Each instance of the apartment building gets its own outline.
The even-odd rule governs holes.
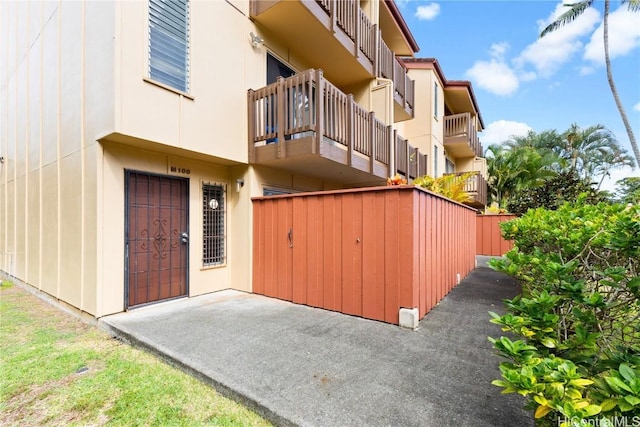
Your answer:
[[[436,177],[446,174],[460,174],[471,172],[476,172],[467,182],[465,190],[474,197],[470,205],[480,209],[485,207],[487,200],[487,167],[478,133],[484,129],[484,124],[470,81],[447,80],[438,61],[433,58],[403,58],[402,62],[408,70],[409,78],[415,82],[415,118],[398,124],[397,130],[417,148],[429,157],[426,174]]]
[[[131,2],[59,1],[1,2],[0,7],[0,134],[0,270],[90,316],[99,317],[159,301],[207,293],[228,288],[251,291],[252,247],[252,197],[281,193],[383,185],[387,177],[398,172],[410,178],[426,173],[428,156],[399,132],[399,123],[414,118],[418,102],[413,81],[399,57],[412,57],[419,48],[393,0],[279,0],[173,1],[153,0]]]

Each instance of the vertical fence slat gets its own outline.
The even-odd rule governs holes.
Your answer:
[[[254,199],[253,292],[313,306],[398,324],[398,312],[401,307],[418,309],[421,318],[456,285],[456,273],[463,277],[474,267],[476,238],[468,238],[469,231],[476,235],[475,211],[417,188],[403,185],[395,188],[383,187],[355,190],[344,190]]]
[[[478,255],[497,256],[502,256],[513,247],[513,243],[502,238],[499,223],[516,218],[514,215],[477,215],[476,220],[476,252]]]
[[[293,245],[292,250],[293,254],[292,261],[292,301],[296,303],[305,304],[307,300],[307,285],[308,265],[307,261],[308,239],[308,233],[302,231],[307,229],[307,213],[308,203],[303,199],[293,198],[292,214],[293,232],[291,245]]]

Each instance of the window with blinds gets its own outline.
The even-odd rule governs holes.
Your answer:
[[[219,184],[203,183],[202,187],[203,197],[203,267],[221,265],[225,263],[225,240],[226,236],[225,223],[226,210],[224,186]]]
[[[149,75],[151,79],[186,93],[189,88],[188,76],[189,72],[189,30],[188,25],[189,5],[188,0],[149,0]]]

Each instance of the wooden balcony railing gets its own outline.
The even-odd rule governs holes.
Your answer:
[[[412,118],[414,103],[414,82],[408,78],[407,71],[382,39],[382,34],[378,26],[373,24],[361,8],[359,0],[315,0],[315,3],[311,1],[300,1],[311,13],[318,14],[316,18],[324,24],[329,34],[334,34],[339,31],[347,37],[335,37],[343,41],[349,40],[349,48],[356,59],[364,65],[373,76],[394,80],[394,99]],[[265,12],[279,3],[287,2],[292,0],[273,0],[269,2],[251,0],[251,16],[259,19],[260,14]],[[273,24],[280,25],[287,25],[283,22]]]
[[[426,174],[427,172],[427,155],[421,153],[417,147],[413,147],[408,141],[395,133],[396,159],[396,173],[402,175],[410,181]]]
[[[375,71],[377,77],[389,79],[394,82],[394,95],[395,101],[399,103],[413,117],[414,98],[415,94],[414,81],[409,78],[405,67],[400,62],[392,51],[388,47],[382,38],[378,33],[379,47]]]
[[[484,178],[479,171],[474,171],[474,175],[468,178],[466,182],[464,187],[464,191],[470,194],[474,198],[469,204],[476,207],[482,207],[486,206],[487,200],[487,193],[488,187],[487,182]],[[463,175],[470,172],[458,172],[453,174],[457,176]]]
[[[461,141],[465,142],[469,149],[470,150],[458,150],[461,152],[467,152],[471,156],[475,156],[482,157],[483,153],[483,149],[477,134],[477,131],[472,119],[470,113],[462,113],[453,115],[445,116],[444,130],[445,132],[445,147],[451,143],[458,143]]]
[[[288,143],[310,138],[309,153],[323,156],[381,177],[394,175],[391,154],[394,145],[397,159],[404,158],[409,166],[408,177],[413,178],[426,172],[426,157],[395,132],[391,127],[378,120],[373,112],[367,111],[354,101],[353,96],[345,94],[324,78],[321,70],[311,69],[285,79],[280,77],[277,82],[256,90],[248,90],[249,150],[249,162],[260,163],[257,152],[265,147],[276,146],[275,159],[287,158],[295,153],[289,153]],[[339,148],[339,152],[323,149],[324,144]],[[407,175],[407,167],[403,166],[402,174]]]

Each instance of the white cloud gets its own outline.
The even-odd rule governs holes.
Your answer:
[[[419,20],[432,20],[439,14],[440,10],[440,5],[437,3],[430,3],[430,4],[418,6],[415,15]]]
[[[496,43],[492,44],[490,48],[490,52],[491,56],[497,59],[502,61],[504,58],[505,53],[506,53],[509,48],[509,44],[506,42],[499,42],[501,43]]]
[[[640,102],[638,102],[638,103],[634,105],[633,109],[637,111],[640,111]]]
[[[623,56],[632,50],[640,46],[640,25],[637,12],[630,12],[626,4],[621,6],[609,15],[609,53],[611,58]],[[584,59],[604,64],[603,27],[602,22],[591,36],[590,42],[586,45],[584,53]]]
[[[593,67],[584,65],[586,66],[583,66],[579,67],[579,75],[582,76],[588,75],[593,73],[595,70]]]
[[[535,80],[537,77],[537,73],[532,71],[524,72],[521,71],[519,75],[520,82],[521,81],[522,81],[526,82]]]
[[[466,76],[472,80],[474,85],[496,95],[503,96],[507,96],[516,92],[519,86],[519,79],[511,68],[505,63],[499,60],[493,59],[489,61],[476,61],[472,67],[465,72]]]
[[[527,133],[533,129],[525,123],[505,120],[492,121],[481,134],[481,139],[483,146],[487,147],[492,144],[498,144],[508,140],[513,136],[522,136],[527,135]]]
[[[527,66],[533,66],[541,77],[550,77],[564,64],[570,61],[574,55],[582,49],[583,44],[579,39],[591,33],[600,19],[600,14],[595,8],[588,8],[582,15],[572,22],[563,26],[530,44],[513,61],[516,68],[523,69]],[[539,20],[537,24],[540,32],[565,11],[565,7],[560,2],[546,20]]]

